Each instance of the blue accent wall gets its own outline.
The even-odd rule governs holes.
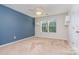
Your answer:
[[[30,37],[35,35],[35,19],[34,18],[27,15],[21,13],[10,8],[6,7],[2,5],[0,5],[0,45],[15,41],[25,38]],[[16,39],[14,39],[14,36],[16,36]]]

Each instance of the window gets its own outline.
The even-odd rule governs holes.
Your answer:
[[[48,32],[48,23],[46,21],[42,21],[42,32]]]
[[[56,32],[56,21],[49,21],[49,32]]]
[[[47,20],[49,21],[45,20],[41,21],[42,26],[41,24],[42,33],[43,32],[56,32],[56,19],[51,19],[53,20]]]

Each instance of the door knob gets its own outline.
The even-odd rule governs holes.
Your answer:
[[[76,31],[76,33],[79,33],[79,31]]]

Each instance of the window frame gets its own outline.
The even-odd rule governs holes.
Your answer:
[[[43,20],[42,22],[41,20],[41,28],[40,26],[41,32],[43,32],[42,29],[42,25],[43,21],[46,21],[48,24],[48,21],[47,20]],[[47,32],[44,33],[47,33],[49,31],[47,26]]]
[[[50,26],[50,22],[52,22],[52,20],[48,21],[49,25],[48,28],[50,29],[49,26]],[[50,33],[56,33],[57,30],[54,32],[55,31],[51,32],[49,30]],[[56,23],[56,18],[55,21]],[[57,26],[56,25],[56,27],[57,27]]]
[[[52,20],[44,20],[42,21],[41,19],[41,27],[40,25],[41,32],[43,32],[42,29],[42,25],[43,21],[46,21],[48,24],[47,30],[49,31],[45,32],[43,33],[56,33],[57,31],[57,23],[56,26],[56,32],[50,32],[49,29],[49,25],[51,21]],[[56,17],[55,20],[56,22]]]

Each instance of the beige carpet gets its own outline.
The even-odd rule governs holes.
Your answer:
[[[73,54],[73,52],[71,48],[66,40],[55,39],[43,38],[36,37],[28,40],[25,40],[18,42],[17,43],[6,46],[0,48],[0,54],[2,55],[6,54],[4,55],[24,55],[29,54],[27,55],[32,54],[30,55],[35,54],[35,55],[38,54],[36,55],[40,54],[38,55],[42,54],[46,54],[59,55],[67,55],[65,54],[69,55]]]

